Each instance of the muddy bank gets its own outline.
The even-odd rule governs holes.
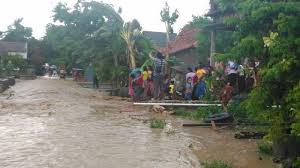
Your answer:
[[[256,151],[255,142],[241,141],[234,140],[232,136],[225,133],[216,133],[209,129],[197,128],[181,128],[182,119],[167,117],[168,126],[163,130],[150,129],[148,123],[132,118],[133,113],[138,117],[154,117],[147,112],[147,108],[133,107],[130,102],[120,98],[114,98],[102,96],[93,90],[82,88],[70,81],[37,79],[32,81],[23,81],[17,84],[0,96],[0,167],[56,167],[120,167],[124,168],[141,167],[149,168],[156,167],[166,168],[183,167],[199,167],[199,160],[218,159],[231,162],[238,167],[261,167],[268,168],[274,167],[268,159],[259,160]],[[166,129],[175,129],[173,134],[168,133]],[[14,93],[8,100],[7,93]]]

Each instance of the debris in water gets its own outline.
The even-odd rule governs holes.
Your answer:
[[[176,129],[173,128],[169,122],[168,124],[166,124],[165,128],[165,132],[168,134],[175,134],[176,133]]]
[[[156,105],[154,105],[151,110],[152,112],[159,113],[163,113],[165,110],[166,109],[162,106]]]

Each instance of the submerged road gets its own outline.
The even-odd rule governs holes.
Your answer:
[[[0,95],[0,168],[43,168],[47,167],[54,168],[121,168],[186,168],[200,167],[198,158],[227,160],[238,167],[272,168],[271,161],[266,159],[259,161],[256,151],[254,142],[234,140],[230,135],[215,132],[205,128],[180,128],[181,119],[166,118],[174,132],[171,134],[164,130],[149,129],[149,124],[132,118],[126,110],[136,114],[149,113],[142,107],[132,107],[132,103],[122,99],[103,96],[94,90],[82,88],[70,81],[38,79],[30,81],[20,81],[11,89]]]

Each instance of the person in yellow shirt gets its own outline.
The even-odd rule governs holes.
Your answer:
[[[198,68],[196,72],[197,78],[200,79],[206,74],[206,71],[202,68]]]
[[[143,81],[147,81],[148,79],[148,72],[147,67],[144,67],[143,70],[142,74],[143,76]]]
[[[173,97],[174,92],[175,82],[173,80],[170,82],[169,89],[169,98],[172,99]]]
[[[148,86],[147,88],[148,84],[148,80],[149,76],[147,67],[144,67],[143,70],[142,75],[143,83],[143,87],[144,91],[143,94],[143,98],[146,98],[147,96]]]

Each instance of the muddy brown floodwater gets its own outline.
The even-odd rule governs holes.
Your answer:
[[[123,99],[104,96],[94,90],[82,88],[70,81],[37,79],[32,81],[20,81],[11,89],[0,95],[0,167],[15,168],[43,168],[47,167],[60,168],[77,168],[82,167],[95,168],[179,168],[200,167],[199,160],[209,160],[213,159],[224,160],[231,163],[236,167],[255,168],[270,168],[274,166],[270,160],[266,158],[259,160],[255,147],[256,142],[233,140],[231,133],[219,133],[212,131],[208,128],[184,128],[180,127],[181,119],[167,117],[168,126],[165,130],[150,129],[148,124],[138,119],[132,118],[133,114],[138,117],[143,114],[148,115],[146,108],[132,107],[131,103]],[[172,129],[172,133],[167,131]]]

